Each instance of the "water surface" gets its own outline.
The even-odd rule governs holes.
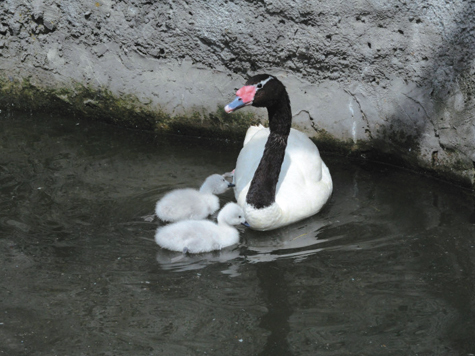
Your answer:
[[[215,253],[188,255],[161,250],[152,240],[160,221],[148,222],[145,217],[153,213],[155,202],[172,188],[198,187],[207,175],[232,171],[241,145],[228,142],[156,135],[63,117],[4,115],[0,118],[0,355],[468,355],[475,354],[475,200],[468,192],[444,183],[386,166],[352,163],[345,158],[323,155],[334,179],[334,193],[326,207],[316,216],[273,232],[257,232],[241,227],[241,244]],[[223,204],[234,199],[231,190],[220,197]]]

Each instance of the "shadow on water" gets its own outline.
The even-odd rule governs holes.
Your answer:
[[[208,174],[232,170],[240,145],[126,131],[103,125],[46,117],[13,117],[0,119],[0,270],[2,274],[0,321],[0,351],[9,355],[41,355],[78,353],[104,355],[208,354],[283,355],[468,355],[474,351],[475,253],[474,197],[458,188],[385,166],[357,165],[341,157],[324,157],[333,175],[335,191],[327,205],[318,215],[275,231],[259,232],[240,227],[241,244],[214,253],[188,255],[162,250],[153,242],[154,232],[163,223],[143,219],[153,212],[155,202],[169,190],[178,187],[198,187]],[[232,191],[221,195],[221,204],[233,200]]]

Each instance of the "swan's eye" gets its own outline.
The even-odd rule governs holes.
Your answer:
[[[243,217],[241,216],[240,214],[239,219]]]
[[[260,89],[264,86],[260,83],[258,85],[257,83],[257,88]]]

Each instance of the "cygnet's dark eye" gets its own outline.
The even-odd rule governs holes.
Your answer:
[[[242,218],[241,214],[239,217],[240,218]]]
[[[260,89],[264,86],[260,83],[258,85],[257,83],[257,88]]]

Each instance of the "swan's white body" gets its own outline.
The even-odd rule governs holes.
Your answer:
[[[207,252],[224,248],[230,246],[239,242],[239,231],[231,225],[238,225],[245,222],[243,210],[237,204],[233,203],[228,203],[223,208],[218,215],[218,225],[208,220],[190,220],[182,221],[159,228],[156,233],[155,238],[156,243],[163,248],[174,251],[197,253]]]
[[[291,129],[288,139],[283,162],[276,189],[275,203],[265,208],[257,209],[245,201],[252,179],[261,159],[270,131],[261,125],[250,127],[247,132],[242,149],[238,158],[234,175],[235,195],[238,204],[243,208],[246,220],[253,229],[260,230],[268,230],[280,227],[316,214],[328,200],[332,192],[333,187],[330,172],[321,158],[317,147],[305,134],[295,129]]]
[[[208,177],[203,184],[199,191],[195,189],[189,188],[172,190],[165,195],[162,199],[157,202],[155,210],[157,217],[164,221],[170,222],[174,222],[182,220],[197,220],[205,218],[219,209],[219,198],[214,194],[223,194],[229,187],[229,183],[220,174],[215,174]]]

